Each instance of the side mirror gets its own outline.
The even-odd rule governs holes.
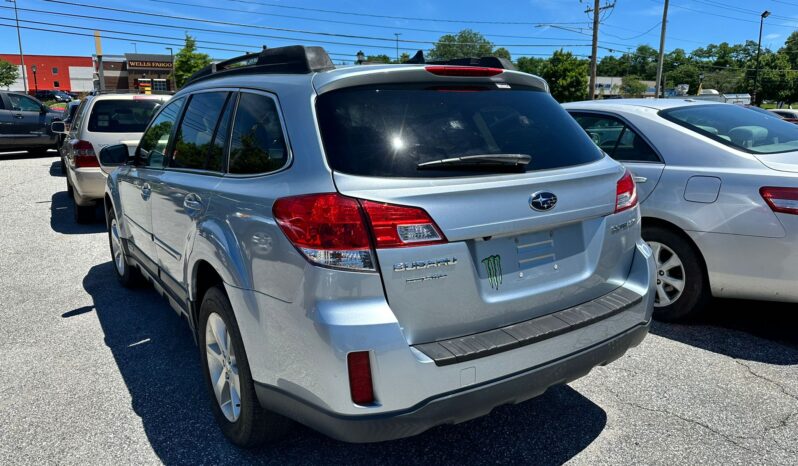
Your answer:
[[[118,144],[107,146],[100,151],[99,155],[99,159],[102,169],[107,173],[111,171],[116,167],[126,164],[128,160],[130,160],[129,150],[126,144]]]
[[[40,112],[41,114],[45,114],[49,112],[49,108],[47,106],[43,105],[40,108]]]
[[[51,131],[56,134],[66,134],[67,132],[65,124],[63,121],[55,121],[51,123]]]

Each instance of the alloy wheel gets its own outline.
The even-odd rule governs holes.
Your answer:
[[[672,304],[680,298],[685,288],[686,279],[684,266],[681,260],[678,256],[671,248],[664,244],[653,241],[647,242],[652,249],[656,267],[656,293],[654,307],[664,307]]]
[[[114,217],[111,221],[110,229],[111,241],[111,249],[114,262],[118,273],[121,277],[125,274],[125,259],[117,222]]]
[[[240,381],[235,353],[229,331],[220,315],[214,312],[209,315],[206,325],[205,332],[206,351],[208,368],[216,399],[222,412],[229,422],[234,422],[239,418],[241,410]]]

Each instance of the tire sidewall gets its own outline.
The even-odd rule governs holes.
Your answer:
[[[647,242],[658,242],[670,248],[679,258],[684,268],[685,276],[685,288],[677,300],[668,306],[654,308],[654,317],[660,320],[673,321],[695,316],[703,308],[708,298],[708,281],[706,277],[705,268],[698,252],[686,239],[671,231],[657,227],[643,228],[642,237]]]
[[[214,416],[225,436],[235,444],[244,447],[252,447],[261,438],[252,431],[259,430],[257,411],[261,409],[254,394],[253,382],[246,353],[232,308],[226,295],[219,287],[212,287],[204,295],[200,309],[198,325],[197,329],[201,363],[203,373]],[[241,391],[240,395],[241,403],[240,415],[235,422],[230,422],[223,413],[216,398],[208,366],[206,347],[206,328],[209,317],[213,313],[217,314],[223,321],[230,335],[232,344],[236,355]]]
[[[132,287],[135,283],[135,279],[134,275],[137,271],[128,263],[124,249],[122,251],[124,259],[124,268],[123,266],[124,273],[120,274],[115,262],[113,250],[113,242],[111,228],[112,220],[116,219],[113,209],[108,210],[107,227],[107,234],[112,265],[115,275],[121,284],[125,287]],[[117,229],[119,224],[117,220]]]

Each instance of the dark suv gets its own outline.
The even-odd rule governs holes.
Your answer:
[[[21,150],[27,150],[31,152],[44,154],[49,149],[56,147],[57,136],[50,131],[51,122],[62,119],[62,112],[52,110],[34,98],[20,93],[0,91],[0,151]]]

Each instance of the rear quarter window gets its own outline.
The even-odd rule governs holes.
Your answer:
[[[603,155],[584,132],[548,93],[527,88],[499,89],[492,84],[469,86],[391,85],[345,88],[320,95],[316,101],[317,115],[327,159],[334,170],[355,175],[385,177],[444,177],[495,174],[502,171],[450,169],[419,169],[417,165],[430,161],[474,155],[507,154],[528,154],[532,161],[521,170],[529,171],[553,169],[588,163],[601,159]]]

